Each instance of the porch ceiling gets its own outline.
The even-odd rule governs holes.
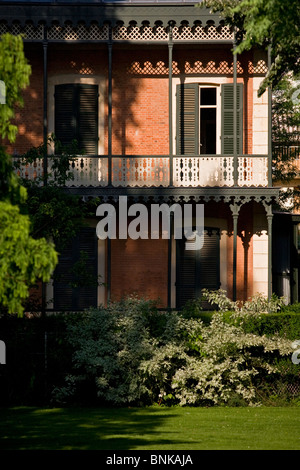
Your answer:
[[[91,188],[87,187],[75,188],[70,187],[65,189],[65,191],[79,196],[86,200],[94,198],[100,198],[103,202],[112,201],[116,202],[120,196],[126,196],[133,201],[155,202],[162,201],[169,203],[180,202],[190,202],[203,203],[212,201],[238,205],[253,201],[264,204],[271,205],[278,202],[279,192],[279,188],[186,188],[165,188],[161,187],[151,188]]]

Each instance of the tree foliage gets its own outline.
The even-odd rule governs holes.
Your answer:
[[[24,301],[28,297],[30,287],[40,280],[45,281],[49,280],[57,262],[57,255],[53,243],[43,238],[34,238],[31,234],[31,222],[29,216],[20,212],[20,205],[26,204],[27,192],[15,173],[11,158],[6,152],[3,144],[0,148],[0,303],[2,311],[22,316],[24,311]],[[0,105],[0,136],[11,142],[16,141],[17,127],[12,122],[15,115],[15,107],[23,105],[22,91],[29,83],[31,69],[24,55],[22,37],[6,34],[1,37],[0,46],[0,79],[5,85],[5,102]]]
[[[30,236],[30,221],[29,217],[20,213],[19,207],[4,201],[0,201],[0,297],[2,306],[8,309],[9,313],[17,313],[20,317],[23,312],[23,302],[28,298],[28,287],[36,283],[37,280],[48,281],[50,273],[54,270],[57,260],[56,252],[51,244],[48,243],[45,238],[35,239]]]
[[[300,106],[294,98],[295,94],[295,88],[292,80],[288,74],[280,81],[273,93],[272,106],[272,127],[273,157],[274,163],[273,176],[274,180],[283,183],[289,184],[297,175],[299,171],[297,161],[299,159],[300,141]],[[299,189],[294,187],[293,192],[295,204],[299,199]],[[291,196],[291,194],[286,193],[287,198]]]
[[[239,33],[237,36],[238,43],[236,51],[238,54],[255,46],[262,47],[272,46],[273,61],[272,65],[261,85],[259,91],[259,95],[263,94],[268,86],[275,87],[280,81],[287,71],[293,72],[296,76],[300,71],[300,4],[298,0],[204,0],[201,6],[205,6],[209,8],[214,12],[219,12],[224,17],[226,22],[236,27]]]
[[[23,42],[21,36],[14,36],[7,33],[7,34],[2,35],[0,43],[0,79],[5,85],[5,103],[0,105],[0,134],[3,138],[7,138],[11,142],[15,141],[17,133],[17,126],[11,122],[15,116],[15,112],[16,106],[22,106],[24,103],[21,91],[29,85],[29,79],[31,72],[31,68],[23,52]]]

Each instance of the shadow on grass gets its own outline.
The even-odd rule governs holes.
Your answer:
[[[159,427],[163,425],[165,421],[175,417],[174,410],[163,408],[140,409],[132,408],[115,409],[111,408],[60,408],[46,409],[22,407],[0,409],[0,450],[126,450],[145,447],[157,444],[172,446],[172,430],[170,436],[162,439],[156,435]],[[176,445],[180,444],[176,438]]]

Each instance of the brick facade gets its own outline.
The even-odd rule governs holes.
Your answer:
[[[112,155],[169,155],[169,100],[168,61],[167,48],[125,48],[120,47],[113,49],[112,78]],[[160,305],[166,308],[168,300],[168,240],[131,240],[113,240],[111,246],[111,291],[112,299],[118,299],[128,294],[133,293],[154,299],[160,299]],[[108,68],[107,49],[102,46],[84,46],[76,47],[65,45],[61,48],[51,44],[48,53],[48,73],[49,81],[60,75],[89,79],[97,77],[102,80],[104,93],[102,97],[103,139],[102,146],[104,155],[108,153]],[[173,80],[187,80],[202,83],[232,83],[232,56],[229,46],[221,48],[199,49],[175,48],[173,59]],[[25,107],[15,115],[19,131],[16,143],[8,150],[21,153],[33,146],[41,144],[43,140],[43,70],[41,49],[27,46],[24,50],[33,69],[29,88],[24,93]],[[237,299],[245,300],[254,293],[253,288],[253,204],[249,203],[243,206],[239,215],[237,246]],[[244,153],[251,154],[253,149],[253,54],[247,53],[238,64],[238,83],[244,83],[244,96],[243,121],[244,125],[243,146]],[[215,203],[214,206],[205,205],[205,218],[214,220],[217,228],[225,218],[226,231],[221,255],[228,260],[225,268],[221,263],[222,277],[227,279],[226,286],[229,296],[232,296],[233,250],[232,217],[230,210],[220,203]]]
[[[146,240],[139,239],[134,241],[129,238],[126,240],[112,240],[111,245],[112,252],[111,265],[112,265],[111,292],[112,300],[119,300],[127,295],[134,294],[147,299],[157,300],[160,307],[167,307],[168,266],[168,240],[159,239],[155,240],[150,239]]]

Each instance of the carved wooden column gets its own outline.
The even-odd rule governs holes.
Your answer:
[[[48,141],[48,105],[47,103],[48,95],[48,43],[46,33],[46,26],[44,26],[43,52],[43,142],[44,146],[43,169],[43,181],[44,185],[47,185],[47,180],[48,176],[47,173],[47,169],[48,161],[47,163]]]
[[[111,187],[112,185],[112,29],[110,25],[109,30],[108,53],[108,186]],[[107,302],[109,302],[111,298],[111,240],[108,236],[106,243],[107,255],[106,253],[107,261],[106,283],[107,289]]]
[[[232,213],[233,219],[233,287],[232,285],[233,291],[233,301],[236,301],[236,283],[237,261],[237,231],[238,217],[241,206],[241,205],[235,202],[232,204],[230,204],[230,208]]]
[[[273,212],[272,203],[268,204],[267,202],[263,201],[263,205],[266,211],[267,220],[268,224],[268,299],[270,300],[273,292],[272,281],[272,232]]]
[[[173,131],[172,120],[173,116],[172,101],[172,56],[173,48],[172,31],[172,27],[170,26],[169,36],[168,49],[169,53],[168,56],[169,78],[169,185],[173,187]]]

